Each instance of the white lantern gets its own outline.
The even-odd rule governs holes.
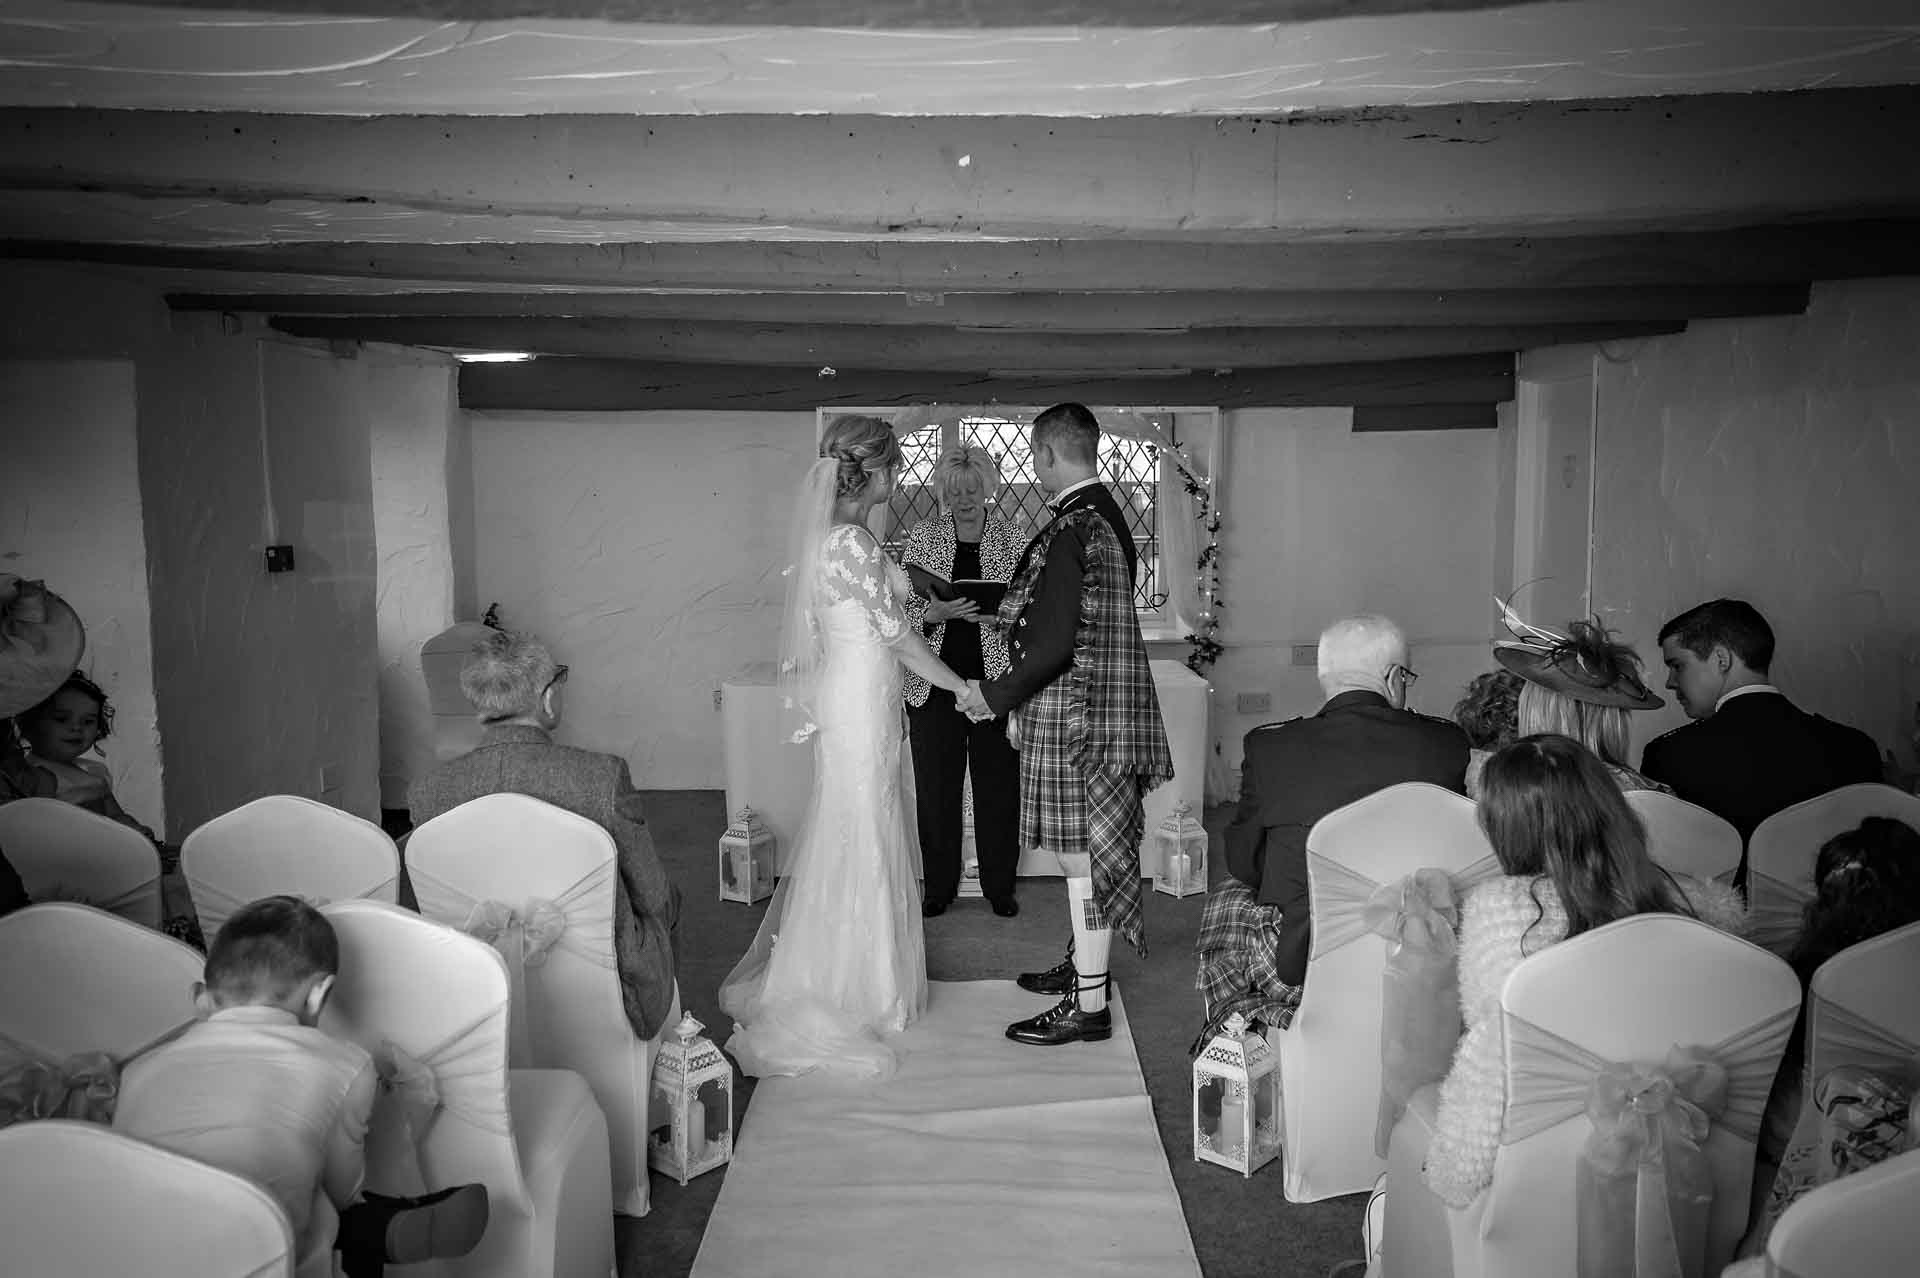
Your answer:
[[[1248,1176],[1280,1154],[1281,1142],[1280,1078],[1277,1059],[1262,1035],[1252,1032],[1244,1015],[1231,1013],[1220,1033],[1212,1038],[1195,1061],[1193,1072],[1194,1159],[1233,1168]]]
[[[702,1035],[703,1024],[688,1013],[658,1050],[654,1066],[649,1117],[648,1165],[673,1177],[683,1186],[691,1178],[728,1162],[731,1155],[733,1120],[732,1100],[733,1066],[713,1042]]]
[[[774,889],[776,869],[776,840],[760,822],[750,806],[743,806],[719,841],[719,900],[752,904],[770,895]]]
[[[1208,836],[1200,822],[1194,819],[1186,800],[1179,800],[1155,832],[1153,858],[1153,889],[1179,898],[1206,892],[1208,887]]]

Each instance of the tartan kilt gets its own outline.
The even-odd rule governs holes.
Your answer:
[[[1022,847],[1046,847],[1050,852],[1086,855],[1089,851],[1088,781],[1074,757],[1067,730],[1071,682],[1063,677],[1046,686],[1017,712],[1020,726],[1020,842]]]
[[[1279,1030],[1289,1027],[1301,1000],[1302,988],[1283,981],[1277,971],[1277,952],[1283,921],[1280,906],[1261,903],[1252,888],[1231,877],[1222,879],[1207,895],[1196,945],[1196,989],[1204,995],[1208,1022],[1203,1038],[1212,1034],[1235,1011]]]

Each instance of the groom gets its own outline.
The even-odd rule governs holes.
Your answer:
[[[1139,858],[1145,792],[1173,775],[1170,753],[1135,609],[1133,583],[1137,554],[1116,497],[1096,477],[1099,426],[1092,413],[1079,403],[1062,403],[1046,410],[1034,420],[1030,441],[1033,470],[1053,515],[1022,553],[995,623],[1009,634],[1010,670],[995,680],[972,681],[958,708],[973,715],[1018,713],[1021,845],[1049,847],[1059,858],[1068,890],[1072,939],[1066,960],[1046,972],[1021,974],[1018,984],[1033,992],[1063,997],[1053,1009],[1009,1026],[1007,1036],[1023,1044],[1056,1045],[1110,1038],[1108,959],[1113,930],[1145,954]]]

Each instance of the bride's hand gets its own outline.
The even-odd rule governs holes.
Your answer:
[[[1007,723],[1005,734],[1010,747],[1017,751],[1020,747],[1019,715],[1017,711],[1010,711],[1007,717]]]

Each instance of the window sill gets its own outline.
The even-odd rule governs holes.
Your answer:
[[[1185,633],[1182,629],[1167,621],[1156,619],[1141,618],[1140,625],[1143,640],[1149,644],[1168,644],[1185,642]]]

